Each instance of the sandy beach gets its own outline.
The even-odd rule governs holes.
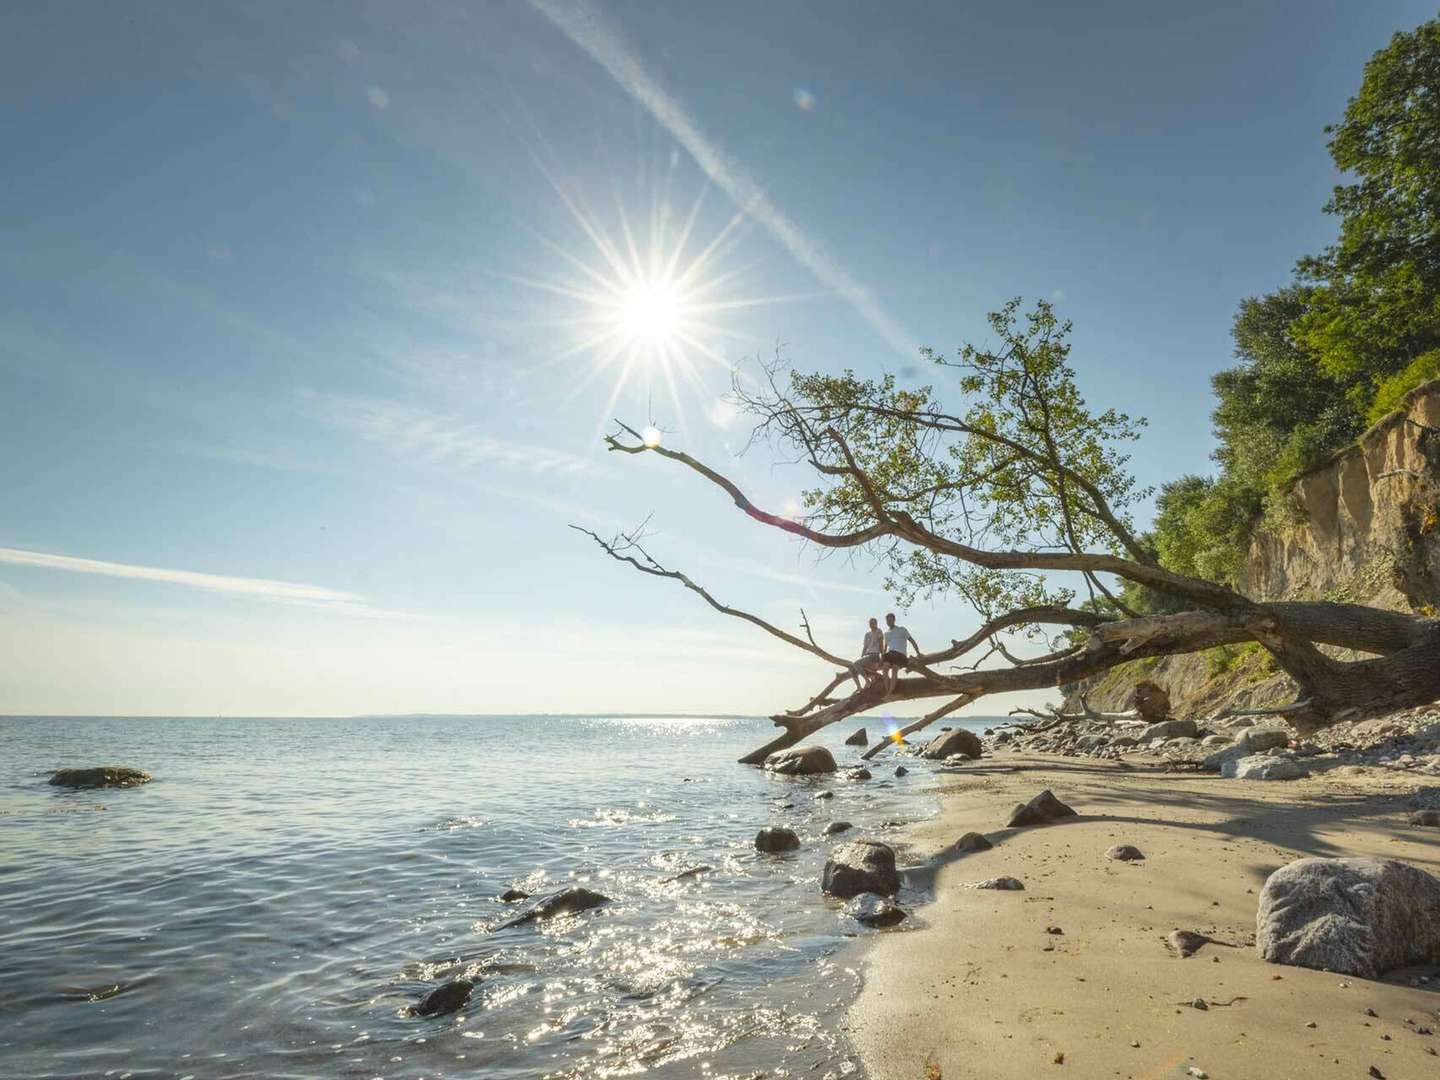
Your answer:
[[[1257,895],[1272,870],[1303,856],[1386,856],[1440,873],[1440,831],[1407,825],[1405,798],[1423,779],[1371,769],[1361,776],[1328,776],[1285,783],[1224,780],[1212,774],[1172,773],[1160,764],[1004,754],[958,768],[942,788],[943,812],[907,832],[910,864],[934,857],[969,830],[985,833],[994,849],[933,862],[932,901],[918,906],[907,930],[878,934],[866,958],[863,991],[850,1016],[853,1037],[874,1080],[1008,1080],[1044,1076],[1144,1078],[1432,1078],[1440,1071],[1440,969],[1393,973],[1381,982],[1262,962],[1253,947]],[[1047,788],[1081,816],[1046,828],[1003,829],[1011,808]],[[1235,946],[1210,944],[1183,960],[1166,947],[1165,936],[1174,929],[1198,931]],[[964,883],[1005,875],[1022,880],[1021,893],[968,889]],[[1129,863],[1106,859],[1108,847],[1129,843],[1147,858]]]

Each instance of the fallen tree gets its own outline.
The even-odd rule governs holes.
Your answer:
[[[994,348],[962,347],[954,359],[925,354],[956,386],[962,407],[948,412],[933,388],[904,389],[895,379],[804,373],[771,365],[759,391],[736,383],[736,401],[756,422],[754,438],[813,470],[819,484],[805,493],[804,514],[792,518],[760,508],[724,473],[621,424],[605,441],[617,454],[657,457],[689,471],[726,494],[749,518],[827,550],[869,550],[885,571],[885,586],[906,605],[923,596],[958,595],[982,620],[978,630],[912,662],[887,696],[882,683],[844,697],[835,693],[850,677],[842,669],[807,703],[774,716],[778,737],[740,760],[754,764],[830,724],[884,704],[940,698],[944,703],[891,738],[913,733],[983,696],[1071,685],[1128,661],[1246,642],[1258,642],[1300,688],[1284,717],[1300,731],[1440,699],[1440,620],[1359,605],[1327,602],[1257,602],[1226,585],[1164,568],[1130,520],[1128,509],[1148,493],[1137,489],[1123,450],[1144,424],[1112,409],[1095,414],[1081,398],[1069,360],[1069,329],[1043,300],[1023,315],[1014,301],[989,318],[999,341]],[[741,619],[829,665],[844,667],[848,661],[818,644],[802,614],[802,636],[718,601],[706,588],[649,555],[643,529],[606,538],[583,529],[608,555],[645,574],[678,582],[722,614]],[[1038,655],[1017,657],[1005,642],[1016,637],[1044,643]]]

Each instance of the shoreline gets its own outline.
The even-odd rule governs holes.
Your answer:
[[[937,776],[941,813],[907,828],[903,840],[914,861],[930,858],[970,830],[987,834],[994,849],[920,864],[907,873],[907,886],[929,886],[929,900],[915,910],[907,929],[874,935],[862,959],[862,989],[844,1025],[870,1080],[938,1080],[965,1077],[1024,1080],[1042,1075],[1107,1078],[1229,1077],[1364,1078],[1379,1073],[1390,1080],[1440,1074],[1440,994],[1440,977],[1413,987],[1400,972],[1380,982],[1263,962],[1253,948],[1258,893],[1269,873],[1298,857],[1367,855],[1397,858],[1440,876],[1440,835],[1406,823],[1405,802],[1423,778],[1401,775],[1323,776],[1288,782],[1231,781],[1209,774],[1171,772],[1162,761],[1133,757],[1124,762],[1007,753]],[[1004,829],[1011,809],[1047,787],[1081,816],[1044,828]],[[1198,931],[1235,946],[1209,944],[1183,961],[1163,941],[1174,929]],[[1021,878],[1024,892],[967,890],[963,883],[1003,875]],[[1115,844],[1136,844],[1146,856],[1141,862],[1110,862],[1103,853]],[[1203,996],[1212,1007],[1202,1011],[1189,1003]]]

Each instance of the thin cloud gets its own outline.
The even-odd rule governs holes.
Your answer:
[[[474,424],[464,423],[455,418],[383,399],[311,395],[321,419],[333,426],[354,432],[369,442],[380,444],[430,465],[446,465],[464,470],[484,466],[505,466],[539,473],[570,474],[592,469],[591,461],[563,450],[501,439]]]
[[[845,299],[891,348],[910,359],[917,353],[916,339],[882,308],[869,290],[829,256],[769,199],[759,184],[740,165],[704,135],[688,112],[653,79],[613,29],[587,3],[530,0],[531,5],[610,74],[612,78],[687,150],[707,176],[728,195],[736,207],[758,223],[823,284]]]
[[[0,563],[117,578],[166,583],[200,590],[256,597],[276,601],[320,606],[350,614],[365,606],[362,598],[354,594],[322,586],[265,579],[219,575],[202,572],[128,564],[11,548],[0,548]]]

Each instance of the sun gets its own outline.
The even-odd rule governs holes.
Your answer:
[[[662,349],[675,345],[684,333],[687,304],[685,295],[673,280],[637,282],[618,297],[615,307],[615,317],[622,333],[634,344]]]
[[[537,233],[537,241],[565,266],[563,276],[543,278],[505,276],[563,299],[565,310],[550,322],[569,342],[536,365],[536,369],[573,365],[567,396],[572,398],[603,378],[611,381],[600,423],[608,423],[622,394],[631,386],[646,394],[647,406],[657,391],[669,398],[674,424],[684,430],[686,398],[700,403],[700,414],[710,416],[723,393],[705,372],[724,371],[727,385],[734,365],[724,354],[730,343],[761,348],[765,342],[739,331],[735,317],[743,309],[799,297],[741,297],[733,290],[746,271],[734,264],[735,246],[746,230],[746,216],[738,210],[728,213],[716,229],[704,227],[703,191],[686,210],[671,207],[668,181],[651,198],[643,227],[634,227],[618,195],[612,215],[595,213],[578,192],[568,189],[541,167],[585,241],[562,243]]]

